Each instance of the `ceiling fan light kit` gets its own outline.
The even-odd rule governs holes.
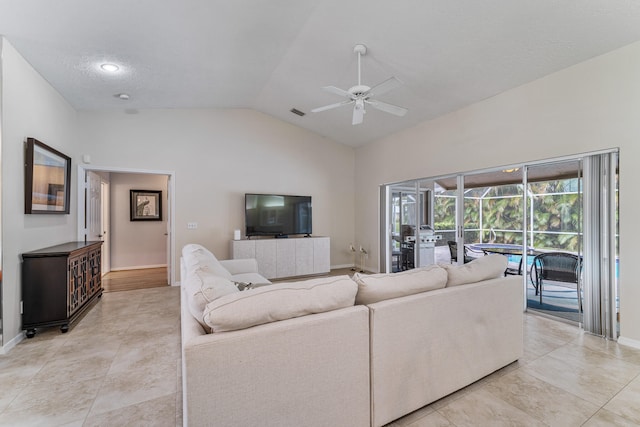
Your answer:
[[[358,58],[358,79],[357,84],[346,90],[341,89],[334,86],[327,86],[322,88],[324,91],[345,97],[348,100],[312,109],[313,113],[325,111],[347,105],[354,104],[352,119],[352,125],[362,124],[366,111],[366,104],[381,111],[401,117],[405,115],[408,111],[406,108],[386,103],[372,98],[381,95],[401,85],[401,81],[393,76],[377,85],[372,88],[361,83],[361,56],[366,54],[367,50],[366,46],[362,44],[357,44],[354,48],[354,52]]]

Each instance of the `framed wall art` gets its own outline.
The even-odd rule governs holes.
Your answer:
[[[25,214],[35,214],[39,213],[52,214],[69,214],[70,206],[71,158],[41,142],[34,138],[27,138],[25,162]]]
[[[162,191],[148,190],[130,190],[130,221],[162,221]]]

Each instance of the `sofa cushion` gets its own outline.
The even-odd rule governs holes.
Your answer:
[[[358,292],[356,298],[356,304],[369,304],[384,300],[410,295],[427,291],[444,288],[447,282],[447,271],[436,265],[429,266],[405,271],[400,273],[363,275],[356,273],[354,279],[358,285]]]
[[[483,256],[463,265],[439,264],[448,272],[447,287],[461,285],[504,276],[508,261],[507,257],[499,254],[493,254],[491,255]]]
[[[190,274],[184,286],[186,293],[188,307],[191,315],[203,325],[207,329],[203,319],[203,315],[205,308],[208,303],[228,294],[240,292],[238,288],[233,281],[223,277],[218,276],[208,271],[197,269]]]
[[[188,244],[183,247],[182,252],[184,262],[187,270],[187,275],[197,269],[200,269],[204,271],[209,271],[214,274],[231,280],[231,275],[228,270],[224,268],[213,254],[206,248],[198,244]]]
[[[207,304],[204,313],[204,322],[210,326],[213,332],[221,332],[247,328],[262,324],[306,315],[334,310],[354,305],[357,286],[347,275],[314,279],[297,282],[281,283],[252,289],[237,293],[226,295]]]

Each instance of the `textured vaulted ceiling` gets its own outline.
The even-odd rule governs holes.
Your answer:
[[[640,2],[636,0],[377,0],[0,0],[0,33],[78,110],[166,108],[252,108],[346,144],[358,146],[465,106],[640,39]],[[379,99],[409,108],[409,114],[400,118],[368,108],[363,125],[352,126],[350,106],[320,113],[308,113],[313,108],[342,100],[319,89],[330,84],[345,89],[355,84],[357,62],[352,47],[361,42],[370,49],[362,61],[363,83],[371,86],[393,75],[405,83]],[[101,61],[122,64],[121,73],[105,76],[94,68]],[[301,118],[288,111],[294,107],[309,114]],[[126,102],[113,96],[124,92],[131,96]]]

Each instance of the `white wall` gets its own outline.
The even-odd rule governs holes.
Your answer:
[[[221,259],[228,258],[234,229],[244,230],[244,194],[249,192],[309,195],[313,197],[313,235],[331,236],[331,262],[333,266],[351,264],[348,246],[354,235],[354,149],[255,111],[242,109],[226,110],[143,110],[134,115],[121,112],[78,112],[80,136],[83,141],[83,153],[91,155],[92,167],[114,167],[175,172],[175,240],[178,253],[185,244],[193,242],[202,244],[209,248]],[[198,230],[187,230],[187,222],[198,222]]]
[[[70,241],[76,240],[76,196],[72,191],[70,215],[37,214],[24,215],[24,142],[27,137],[33,137],[71,157],[75,165],[77,149],[75,136],[76,122],[76,113],[70,106],[17,52],[6,40],[2,39],[2,130],[2,225],[3,265],[2,290],[3,318],[3,344],[6,345],[21,334],[20,301],[20,253]],[[76,171],[72,166],[72,189],[75,189]]]
[[[640,286],[636,285],[635,260],[640,259],[640,229],[637,222],[640,200],[635,195],[640,178],[640,43],[635,43],[491,98],[476,104],[357,149],[356,154],[356,240],[374,251],[368,260],[370,268],[377,269],[379,256],[378,188],[380,184],[510,164],[617,147],[620,151],[620,271],[621,337],[640,343]]]
[[[160,175],[138,174],[112,173],[110,177],[110,222],[111,270],[163,266],[167,264],[167,205],[167,176]],[[162,221],[130,221],[130,190],[149,190],[162,191]]]

